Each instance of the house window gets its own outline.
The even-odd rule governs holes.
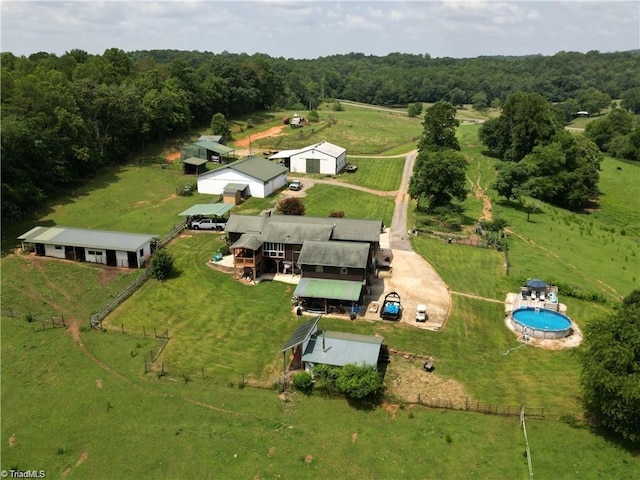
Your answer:
[[[344,275],[347,274],[348,274],[348,268],[346,267],[341,267],[340,269],[340,273]]]
[[[144,249],[140,249],[139,254],[140,257],[143,257],[144,253]]]
[[[315,272],[318,273],[323,273],[323,266],[321,265],[316,265],[315,268]]]
[[[265,255],[269,257],[284,258],[284,244],[275,242],[265,242],[263,249]]]
[[[63,248],[60,246],[55,246],[56,251],[57,250],[61,250]]]

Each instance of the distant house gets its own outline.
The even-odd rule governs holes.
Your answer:
[[[182,162],[183,161],[190,158],[198,158],[217,163],[226,163],[229,159],[233,158],[234,149],[213,141],[207,140],[198,140],[200,141],[185,145],[180,148]]]
[[[253,280],[268,272],[302,275],[294,293],[304,304],[307,310],[328,313],[335,309],[349,310],[361,304],[377,268],[376,264],[382,221],[371,220],[277,215],[262,216],[231,215],[225,228],[234,260],[234,270],[236,278],[247,277]]]
[[[587,117],[589,116],[589,112],[587,111],[579,111],[575,114],[579,117]]]
[[[291,172],[300,173],[317,173],[331,175],[341,172],[346,166],[346,149],[328,142],[324,141],[319,143],[295,150],[285,150],[269,157],[271,160],[280,160],[288,167]]]
[[[312,372],[316,364],[323,364],[341,367],[348,364],[371,366],[375,367],[378,363],[384,338],[379,336],[362,335],[342,332],[318,330],[319,315],[313,319],[299,325],[288,341],[282,347],[284,374],[287,370],[286,352],[292,350],[292,358],[289,366],[290,370],[303,369]]]
[[[37,226],[17,238],[22,241],[23,249],[34,248],[36,255],[86,262],[131,268],[140,268],[151,255],[151,243],[156,236],[152,235],[63,227],[47,227]]]
[[[221,195],[235,199],[241,196],[252,196],[260,198],[265,198],[285,186],[287,182],[286,179],[287,169],[280,165],[276,164],[258,156],[252,156],[229,164],[223,167],[199,175],[197,181],[198,193]]]

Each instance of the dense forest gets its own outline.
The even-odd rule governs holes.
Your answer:
[[[221,113],[228,117],[277,108],[314,109],[322,99],[337,98],[382,105],[405,105],[415,102],[447,101],[454,105],[473,103],[475,108],[500,107],[513,93],[536,93],[557,106],[557,111],[568,120],[582,109],[594,114],[610,106],[612,99],[622,99],[622,107],[634,114],[640,113],[640,52],[598,53],[561,52],[552,56],[504,57],[482,57],[471,59],[433,58],[428,56],[396,53],[381,57],[354,53],[307,60],[275,58],[262,54],[256,55],[165,50],[127,52],[110,48],[101,55],[92,55],[82,50],[72,50],[60,56],[41,52],[25,57],[5,52],[1,53],[2,220],[24,217],[57,192],[81,181],[105,166],[126,162],[131,154],[153,141],[211,122],[212,114]],[[609,136],[604,145],[614,151],[625,150]]]

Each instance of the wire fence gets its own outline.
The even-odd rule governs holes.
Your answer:
[[[33,332],[38,332],[48,330],[55,328],[66,328],[66,323],[63,314],[47,315],[36,315],[30,312],[25,314],[17,311],[11,307],[3,307],[2,312],[3,315],[11,318],[18,318],[23,317],[27,323],[31,324]]]

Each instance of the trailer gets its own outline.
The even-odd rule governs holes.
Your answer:
[[[400,297],[398,293],[394,291],[386,295],[380,312],[380,317],[383,319],[396,321],[400,319],[402,315],[402,310],[401,301]]]

